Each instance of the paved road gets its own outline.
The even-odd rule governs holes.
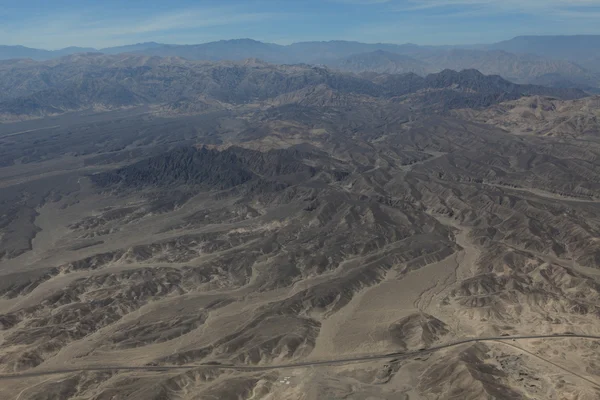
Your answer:
[[[160,371],[183,370],[193,370],[203,368],[213,368],[243,371],[263,371],[333,365],[387,359],[403,359],[432,353],[445,349],[469,343],[484,342],[492,342],[512,340],[573,338],[593,340],[600,340],[600,336],[569,334],[558,334],[554,335],[536,335],[514,336],[485,337],[465,339],[421,350],[409,352],[399,352],[369,355],[329,360],[310,361],[277,365],[261,366],[243,366],[228,364],[207,364],[172,366],[109,366],[77,367],[52,370],[43,370],[14,374],[0,375],[0,380],[13,379],[71,373],[110,371]]]
[[[58,128],[61,126],[59,125],[55,125],[57,126],[45,127],[22,131],[11,133],[6,134],[4,135],[0,135],[0,137],[4,138],[9,137],[15,136],[27,133],[36,132],[36,131],[53,129]]]

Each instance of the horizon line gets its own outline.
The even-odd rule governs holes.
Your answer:
[[[215,40],[206,42],[186,43],[177,44],[175,43],[165,43],[153,41],[140,42],[114,46],[98,48],[91,46],[80,46],[74,45],[52,49],[35,47],[31,47],[23,45],[12,45],[0,44],[0,47],[19,47],[27,49],[54,52],[72,48],[91,49],[98,51],[123,47],[150,44],[154,44],[164,46],[195,46],[221,42],[244,41],[244,40],[259,43],[284,47],[288,47],[294,45],[308,43],[328,43],[335,42],[354,43],[372,45],[384,45],[407,46],[407,45],[425,47],[441,47],[464,46],[482,46],[494,44],[512,40],[519,38],[544,37],[592,37],[596,36],[600,37],[600,34],[573,34],[569,35],[518,35],[497,42],[487,43],[469,43],[439,44],[435,45],[429,44],[421,44],[409,42],[398,43],[390,42],[364,42],[353,40],[334,39],[322,40],[300,41],[287,44],[281,44],[273,42],[263,41],[247,37]]]

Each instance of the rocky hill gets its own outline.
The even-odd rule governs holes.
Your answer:
[[[499,104],[483,111],[465,110],[457,110],[456,114],[481,122],[497,126],[505,130],[516,133],[534,133],[539,135],[565,137],[596,136],[600,135],[600,100],[598,96],[585,98],[580,100],[564,101],[552,98],[537,96],[531,97]]]

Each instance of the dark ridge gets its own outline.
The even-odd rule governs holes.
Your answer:
[[[98,186],[105,187],[116,185],[122,185],[128,187],[184,185],[200,185],[218,189],[227,189],[245,183],[256,177],[252,172],[245,168],[240,159],[232,151],[225,151],[221,152],[204,148],[198,149],[189,147],[176,149],[168,153],[144,160],[114,171],[93,175],[92,179]]]
[[[271,150],[267,152],[261,152],[237,147],[233,147],[228,150],[234,153],[243,164],[249,169],[255,173],[267,177],[304,173],[312,176],[316,173],[316,169],[305,164],[298,160],[305,158],[307,159],[313,156],[309,153],[305,153],[298,150]]]
[[[117,185],[128,187],[159,186],[188,185],[199,185],[213,189],[229,189],[255,179],[256,185],[250,185],[250,189],[260,187],[280,187],[267,184],[266,180],[272,179],[276,177],[285,177],[287,183],[293,183],[310,178],[316,174],[316,169],[303,163],[302,159],[311,158],[310,154],[295,150],[274,150],[263,152],[236,147],[232,147],[222,151],[204,148],[182,147],[169,152],[147,159],[114,171],[93,175],[92,179],[99,187],[107,187]]]

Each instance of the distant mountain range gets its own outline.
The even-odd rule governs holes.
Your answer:
[[[489,49],[497,49],[520,54],[528,53],[552,59],[560,59],[572,61],[588,69],[596,72],[600,71],[600,35],[578,35],[574,36],[520,36],[507,41],[500,42],[486,47]]]
[[[310,42],[295,43],[286,46],[246,39],[227,40],[193,45],[173,45],[152,42],[100,49],[73,47],[52,51],[28,48],[21,46],[0,46],[0,60],[28,58],[39,61],[48,60],[79,53],[96,52],[107,54],[131,53],[145,56],[179,57],[191,60],[219,61],[223,60],[238,61],[250,58],[281,64],[297,64],[302,63],[327,66],[349,72],[405,73],[412,72],[422,76],[448,69],[476,69],[486,74],[496,74],[517,83],[533,83],[559,87],[576,87],[592,91],[600,87],[600,36],[525,36],[489,45],[467,46],[420,46],[412,44],[372,44],[344,41]]]
[[[176,57],[162,57],[133,54],[106,55],[95,54],[73,55],[54,60],[42,62],[14,60],[0,62],[0,118],[7,120],[30,119],[96,107],[111,109],[142,105],[158,105],[169,112],[203,112],[207,110],[226,109],[247,104],[267,107],[271,104],[298,103],[350,105],[359,103],[402,103],[424,109],[444,109],[485,107],[503,101],[517,99],[525,95],[539,95],[573,99],[586,96],[585,92],[575,89],[514,84],[498,76],[487,76],[475,70],[454,71],[446,70],[422,77],[413,73],[403,74],[350,74],[326,68],[306,65],[275,65],[252,59],[239,62],[220,62],[191,61]]]

